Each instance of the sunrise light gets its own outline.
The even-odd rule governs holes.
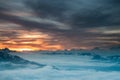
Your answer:
[[[18,49],[18,51],[33,51],[33,49],[27,48],[20,48],[22,49]]]

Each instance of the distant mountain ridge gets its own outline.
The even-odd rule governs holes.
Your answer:
[[[97,52],[95,48],[95,52],[94,50],[90,51],[79,51],[81,50],[68,51],[64,50],[66,51],[47,51],[49,52],[45,51],[41,52],[40,54],[47,55],[71,55],[84,56],[88,56],[93,60],[97,60],[107,62],[120,63],[120,55],[114,54],[116,55],[110,55],[104,56],[96,53],[99,52],[100,54],[99,50],[101,49],[96,49],[98,50]],[[39,52],[37,53],[39,54]],[[119,52],[118,51],[118,53],[119,53]]]

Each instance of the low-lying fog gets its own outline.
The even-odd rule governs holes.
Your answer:
[[[18,68],[10,70],[5,70],[5,69],[0,71],[0,80],[120,80],[120,59],[119,52],[112,52],[111,50],[111,53],[102,51],[102,56],[101,54],[100,56],[101,52],[79,52],[79,55],[78,52],[70,52],[71,54],[67,53],[63,54],[63,51],[62,54],[54,53],[55,54],[50,54],[50,52],[31,52],[15,53],[11,53],[19,56],[27,60],[36,62],[42,64],[47,65],[41,68],[34,67],[33,65],[28,65],[28,67],[24,68]],[[2,65],[6,63],[1,63],[0,65]],[[104,54],[107,53],[107,55]],[[16,65],[18,64],[13,64]],[[75,53],[73,54],[71,53]],[[99,54],[96,54],[97,53]]]

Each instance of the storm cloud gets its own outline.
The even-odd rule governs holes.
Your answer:
[[[84,48],[103,47],[108,47],[118,45],[120,45],[120,41],[119,43],[120,37],[120,14],[120,1],[118,0],[51,0],[19,0],[21,1],[13,0],[9,0],[8,2],[1,0],[0,3],[0,22],[7,22],[16,24],[20,26],[19,30],[33,31],[34,30],[47,34],[52,37],[52,38],[48,40],[50,45],[51,44],[59,44],[63,46],[65,47],[63,48]],[[1,35],[1,37],[8,36],[6,35]],[[0,30],[2,31],[3,29],[2,30],[0,26]],[[12,32],[10,35],[13,34]],[[3,33],[4,32],[0,32],[1,33]]]

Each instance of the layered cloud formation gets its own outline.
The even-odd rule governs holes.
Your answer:
[[[86,49],[87,48],[100,47],[104,47],[104,48],[113,46],[120,45],[120,14],[120,1],[118,0],[66,0],[19,0],[21,1],[15,0],[11,0],[7,1],[1,0],[0,3],[0,47],[10,47],[15,49],[17,44],[19,49],[22,47],[27,50],[28,48],[31,49],[37,50],[44,49],[65,49],[78,48],[82,48]]]

